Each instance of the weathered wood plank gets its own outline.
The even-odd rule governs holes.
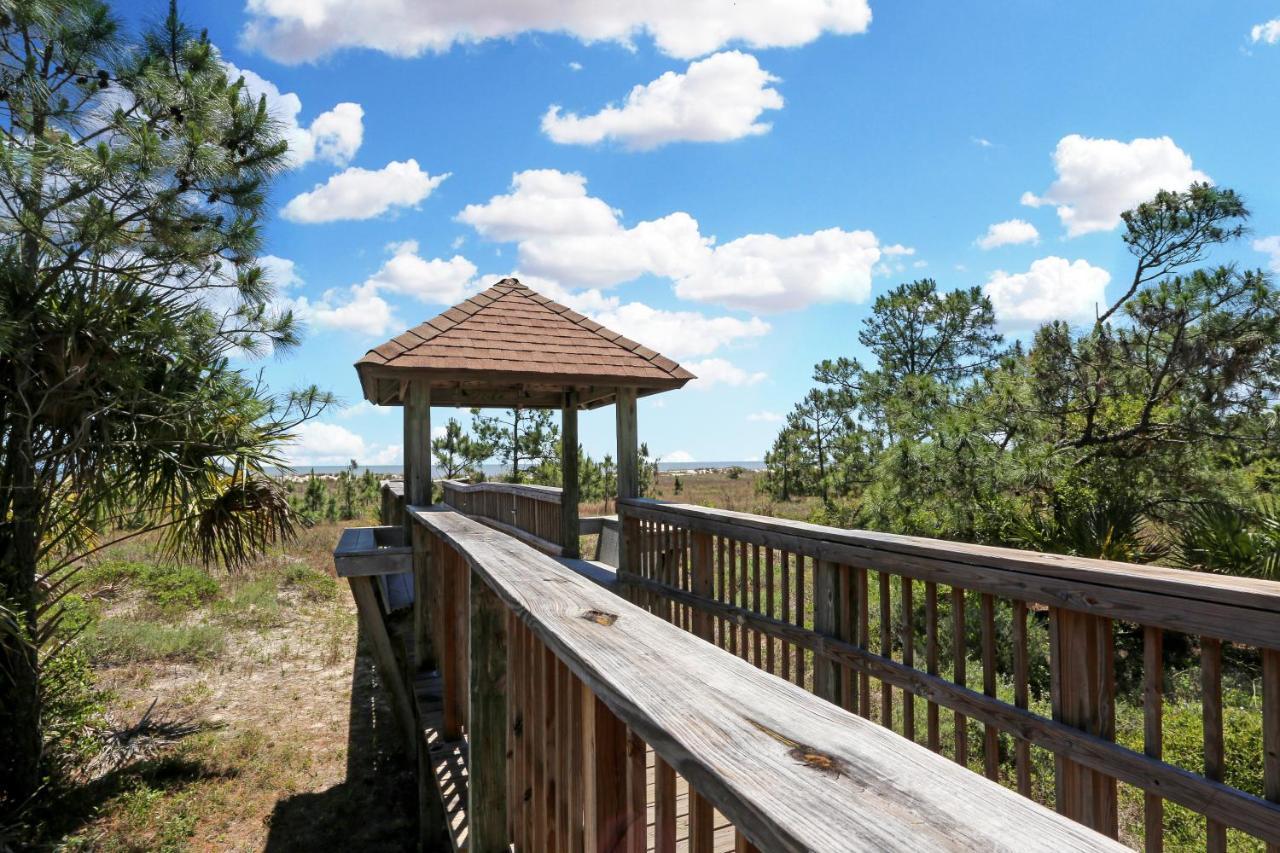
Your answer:
[[[1221,781],[1225,770],[1221,672],[1222,666],[1222,650],[1221,641],[1215,638],[1201,637],[1201,687],[1202,697],[1205,777],[1212,780]],[[1211,853],[1225,853],[1227,846],[1226,825],[1209,819],[1206,829],[1206,849]]]
[[[1144,631],[1144,682],[1143,701],[1144,723],[1144,755],[1158,760],[1163,758],[1163,702],[1164,690],[1163,633],[1159,628],[1147,627]],[[1144,823],[1145,849],[1150,853],[1160,853],[1163,849],[1163,801],[1158,794],[1147,792],[1144,796]]]
[[[479,853],[506,851],[508,846],[507,797],[507,609],[483,580],[470,571],[470,645],[469,776],[470,850]]]
[[[793,850],[809,848],[867,850],[901,847],[959,849],[1015,846],[1022,850],[1122,849],[1107,839],[1060,817],[987,780],[976,778],[934,754],[765,673],[695,637],[659,621],[515,541],[496,534],[453,512],[428,510],[414,515],[457,548],[514,611],[583,680],[592,756],[588,850],[608,844],[622,793],[616,790],[625,748],[625,722],[762,849]],[[692,607],[697,597],[684,592]]]
[[[578,414],[579,396],[577,391],[568,391],[565,396],[562,412],[561,437],[563,451],[561,455],[562,475],[562,494],[559,502],[560,530],[557,544],[562,546],[564,556],[575,558],[579,556],[579,463]]]
[[[695,601],[693,597],[644,581],[654,594],[672,598],[685,595],[691,604],[742,621],[807,648],[816,654],[829,655],[863,674],[888,681],[901,688],[983,723],[989,722],[1021,739],[1056,753],[1069,753],[1074,761],[1136,787],[1161,790],[1166,798],[1263,839],[1280,843],[1280,806],[1166,763],[1155,761],[1106,739],[995,700],[943,678],[924,673],[878,655],[861,646],[823,638],[809,632],[801,632],[788,622],[757,615],[719,603]],[[1056,632],[1050,631],[1051,647]]]
[[[620,501],[618,512],[668,522],[849,565],[880,569],[946,584],[957,583],[971,590],[1201,635],[1268,648],[1280,648],[1280,633],[1275,630],[1275,619],[1280,613],[1280,584],[1262,580],[1032,552],[863,531],[855,531],[696,506],[636,499]]]
[[[1271,802],[1280,804],[1280,651],[1264,650],[1262,658],[1263,708],[1264,796]],[[1280,853],[1280,841],[1268,844],[1267,853]]]

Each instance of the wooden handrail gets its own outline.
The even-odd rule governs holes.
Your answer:
[[[1118,832],[1116,780],[1143,790],[1147,850],[1162,850],[1163,800],[1169,799],[1207,817],[1206,846],[1219,850],[1231,826],[1280,848],[1280,583],[837,528],[696,506],[630,498],[617,503],[628,555],[618,578],[652,611],[696,634],[707,619],[716,644],[843,707],[917,739],[916,700],[926,704],[925,739],[931,750],[942,752],[939,708],[953,712],[958,736],[949,747],[959,765],[977,761],[991,779],[1001,776],[1001,735],[1013,738],[1009,777],[1027,797],[1033,794],[1031,745],[1055,754],[1053,800],[1060,811],[1114,837]],[[1260,667],[1265,792],[1245,792],[1223,783],[1222,641],[1255,648]],[[1205,770],[1177,767],[1163,761],[1164,630],[1186,632],[1200,648]],[[1136,749],[1116,743],[1116,619],[1139,626],[1143,743]],[[1038,621],[1048,633],[1051,719],[1029,708],[1028,621]],[[1013,703],[996,695],[999,675],[1013,681]],[[981,726],[981,750],[969,752],[969,722]],[[997,612],[1007,613],[1012,636],[997,638]],[[997,660],[998,639],[1013,657],[1008,671]],[[981,691],[974,689],[969,666],[981,671]],[[699,586],[695,565],[710,564]],[[951,673],[941,671],[944,643]]]
[[[507,483],[490,481],[485,481],[477,483],[468,483],[456,480],[441,480],[441,485],[446,488],[455,490],[462,493],[475,493],[486,492],[518,495],[559,505],[562,491],[559,487],[530,484]]]
[[[665,522],[714,534],[727,534],[739,541],[785,549],[793,553],[948,583],[1050,605],[1268,648],[1280,647],[1280,582],[1203,573],[1151,565],[1141,565],[826,526],[693,505],[669,503],[647,499],[619,499],[619,514]]]
[[[458,575],[436,583],[440,665],[444,670],[446,729],[451,707],[470,732],[470,787],[501,807],[484,812],[471,849],[543,848],[549,839],[576,837],[575,826],[592,850],[612,832],[631,849],[645,849],[645,743],[656,753],[658,833],[674,832],[674,786],[665,774],[673,770],[690,785],[691,849],[709,850],[713,807],[732,822],[744,841],[764,850],[997,849],[1040,850],[1124,848],[865,720],[846,712],[624,601],[538,552],[444,506],[407,510],[444,552],[432,570],[448,574],[456,559],[470,580],[470,659],[459,652],[468,583]],[[489,593],[507,610],[507,678],[500,677],[493,641],[503,622],[486,611]],[[509,752],[475,739],[498,736],[494,720],[506,720]],[[461,693],[469,685],[473,717],[467,718]],[[571,686],[581,683],[585,704],[577,700]],[[484,632],[477,633],[477,614],[484,615]],[[506,683],[512,695],[495,701]]]

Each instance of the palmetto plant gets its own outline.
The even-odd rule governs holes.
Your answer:
[[[75,586],[77,561],[121,538],[160,529],[171,551],[237,566],[293,530],[287,500],[267,474],[297,424],[322,410],[329,398],[315,388],[274,396],[241,366],[246,356],[288,348],[298,341],[293,317],[276,307],[270,280],[257,263],[267,186],[284,165],[288,147],[262,101],[248,98],[242,80],[230,79],[214,45],[184,25],[172,3],[168,17],[150,32],[133,39],[101,0],[0,0],[0,604],[19,630],[0,629],[0,811],[31,796],[42,773],[40,666],[59,651],[60,604]]]
[[[1175,563],[1182,567],[1221,573],[1280,580],[1280,502],[1273,497],[1259,498],[1252,506],[1240,508],[1217,502],[1197,503],[1176,526],[1173,533]]]
[[[1149,534],[1144,511],[1139,503],[1127,497],[1098,498],[1085,508],[1074,510],[1058,503],[1049,513],[1020,516],[1009,526],[1006,536],[1015,544],[1038,551],[1126,562],[1145,563],[1160,559],[1169,550]]]

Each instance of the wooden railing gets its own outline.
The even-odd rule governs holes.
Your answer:
[[[441,728],[426,740],[468,744],[465,750],[440,748],[426,761],[449,777],[441,792],[451,804],[466,803],[466,816],[449,813],[454,845],[472,850],[673,851],[684,825],[688,850],[889,850],[964,849],[1038,851],[1121,849],[1115,843],[860,717],[844,711],[635,606],[535,550],[446,507],[408,510],[429,537],[428,611],[434,662],[440,673]],[[712,618],[699,609],[688,615],[694,633],[712,638]],[[465,774],[452,769],[447,755],[465,756]]]
[[[451,480],[442,481],[444,503],[470,516],[483,519],[543,550],[555,553],[555,549],[563,547],[561,511],[561,489],[547,486],[486,482],[472,484]]]
[[[625,543],[619,580],[629,585],[638,603],[688,631],[710,618],[712,641],[735,655],[949,757],[1112,837],[1119,835],[1118,782],[1138,790],[1124,801],[1143,828],[1125,840],[1162,850],[1165,800],[1203,816],[1206,848],[1225,850],[1230,827],[1233,847],[1264,843],[1274,853],[1280,842],[1280,583],[825,527],[700,507],[627,499],[618,502]],[[1254,692],[1262,736],[1234,760],[1263,769],[1261,790],[1245,791],[1224,783],[1223,650]],[[1181,767],[1164,761],[1166,659],[1176,652],[1200,664],[1194,690],[1201,706],[1202,759]],[[1117,692],[1132,700],[1123,738],[1117,732]]]

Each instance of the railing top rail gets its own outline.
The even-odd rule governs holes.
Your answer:
[[[1246,607],[1280,614],[1280,582],[1244,577],[1211,574],[1156,565],[1145,565],[1053,554],[862,530],[852,530],[694,505],[664,502],[648,499],[619,499],[618,506],[628,511],[694,519],[731,526],[742,531],[793,537],[797,542],[808,541],[817,549],[823,543],[858,546],[891,555],[896,554],[943,560],[948,563],[1004,569],[1066,580],[1076,580]]]
[[[404,480],[385,480],[381,482],[381,489],[391,491],[394,495],[404,496]]]
[[[408,508],[413,518],[444,539],[557,656],[620,718],[762,849],[1016,849],[1020,850],[1125,849],[1111,841],[872,723],[824,701],[636,607],[519,542],[445,507]]]
[[[505,483],[488,481],[473,484],[455,480],[442,480],[441,485],[462,492],[493,492],[515,494],[542,501],[560,503],[562,490],[558,487],[528,484]]]

